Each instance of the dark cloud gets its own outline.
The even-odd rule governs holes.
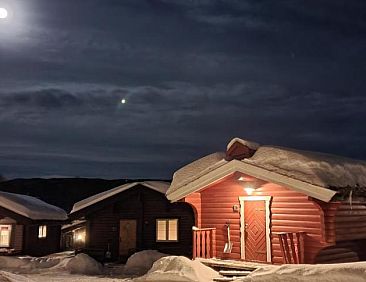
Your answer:
[[[0,173],[11,177],[20,176],[59,175],[117,177],[170,177],[175,169],[198,157],[224,148],[231,137],[239,136],[261,142],[336,153],[358,158],[366,158],[366,151],[363,147],[366,137],[364,126],[365,90],[366,36],[365,3],[358,1],[231,1],[179,0],[130,1],[100,0],[80,1],[13,0],[8,2],[17,13],[6,25],[0,22],[0,129],[2,133],[0,143]],[[123,105],[119,102],[123,97],[128,101]]]

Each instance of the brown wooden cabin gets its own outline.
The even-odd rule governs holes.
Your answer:
[[[175,172],[172,183],[167,193],[167,198],[173,202],[187,202],[194,208],[196,229],[194,233],[193,256],[197,257],[242,260],[277,264],[286,263],[318,263],[349,262],[365,259],[366,251],[366,162],[326,154],[269,146],[262,146],[236,138],[229,143],[226,152],[211,154],[190,164]],[[227,225],[230,225],[230,240],[233,245],[224,252],[225,245],[228,241]]]
[[[36,198],[28,196],[4,192],[0,192],[0,255],[23,254],[33,256],[41,256],[60,251],[60,245],[61,225],[67,219],[67,215],[65,211],[59,208],[44,202]]]
[[[110,252],[111,260],[119,259],[124,260],[130,255],[137,251],[148,249],[152,249],[169,254],[192,256],[192,227],[194,223],[194,216],[192,207],[185,203],[171,203],[164,197],[170,183],[158,181],[146,181],[125,184],[78,202],[74,206],[69,216],[75,222],[63,228],[63,243],[65,248],[83,248],[92,255],[99,259],[103,259],[100,255],[105,255]]]

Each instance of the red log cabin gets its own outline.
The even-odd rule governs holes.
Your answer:
[[[277,264],[286,263],[325,263],[358,261],[366,258],[366,162],[333,155],[272,146],[262,146],[235,137],[228,145],[226,152],[214,153],[193,162],[175,172],[172,183],[166,194],[171,203],[179,201],[189,203],[194,209],[196,226],[193,231],[193,257],[242,260]]]

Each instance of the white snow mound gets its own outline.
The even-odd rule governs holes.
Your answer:
[[[34,282],[34,280],[28,278],[23,276],[19,275],[4,271],[0,271],[0,281],[3,282]]]
[[[211,282],[214,278],[219,276],[217,272],[210,268],[204,265],[198,261],[193,261],[185,257],[181,256],[167,256],[169,257],[164,257],[155,262],[152,267],[147,274],[141,277],[134,279],[134,281],[139,282],[145,281],[158,282],[162,282],[166,281],[173,282],[191,282],[195,281],[204,282]]]
[[[156,261],[163,257],[168,256],[155,250],[143,250],[145,251],[138,252],[130,256],[127,261],[125,266],[124,271],[125,274],[134,275],[141,275],[145,274],[150,270],[154,263]]]
[[[73,258],[69,260],[69,261],[66,265],[66,269],[72,274],[96,275],[99,275],[103,273],[103,268],[101,264],[86,254],[80,253]]]
[[[278,267],[274,266],[266,266],[258,269],[246,277],[235,280],[235,281],[254,282],[328,282],[366,282],[366,262],[356,262],[354,263],[332,264],[305,265],[283,265]]]
[[[18,273],[28,273],[37,272],[37,270],[41,269],[50,268],[56,266],[60,261],[60,259],[56,258],[55,259],[47,258],[21,257],[16,257],[0,256],[0,269],[4,270],[15,271]]]

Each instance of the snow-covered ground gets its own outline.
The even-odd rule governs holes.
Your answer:
[[[107,264],[103,266],[90,257],[85,254],[79,254],[75,256],[69,252],[56,254],[41,258],[27,257],[14,257],[0,256],[0,281],[23,282],[23,281],[58,282],[67,282],[76,281],[80,282],[95,281],[103,282],[120,281],[183,281],[198,281],[207,282],[212,281],[212,278],[219,276],[217,272],[197,261],[192,261],[187,258],[179,256],[168,256],[153,250],[147,250],[135,254],[131,256],[125,265],[119,264]]]
[[[156,251],[149,250],[137,253],[130,257],[126,265],[110,264],[103,266],[85,254],[74,255],[68,252],[56,254],[44,258],[22,257],[0,257],[0,281],[15,282],[85,282],[89,281],[108,282],[132,281],[139,282],[191,282],[195,281],[208,282],[220,275],[215,271],[196,260],[194,261],[182,256],[167,256]],[[234,281],[241,282],[287,282],[366,282],[366,262],[320,265],[301,265],[263,266],[246,277],[240,278]]]
[[[238,282],[281,282],[285,281],[292,282],[366,282],[366,262],[354,262],[356,263],[328,264],[306,265],[305,264],[299,265],[265,266],[260,268],[253,272],[247,277],[236,280]]]

